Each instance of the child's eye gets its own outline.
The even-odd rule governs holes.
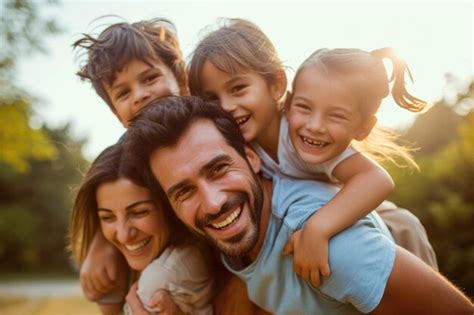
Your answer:
[[[293,107],[301,111],[308,112],[312,111],[311,110],[311,107],[309,105],[302,103],[294,103],[296,104],[292,104],[291,107]]]
[[[153,74],[151,75],[150,75],[146,77],[145,76],[144,83],[147,84],[154,82],[158,77],[159,77],[161,76],[157,74]]]
[[[341,113],[334,113],[330,114],[330,117],[337,120],[348,120],[348,117],[345,115]]]
[[[237,93],[242,90],[247,86],[243,84],[239,84],[234,86],[231,89],[231,93]]]
[[[128,90],[122,90],[118,92],[117,93],[115,97],[116,99],[120,99],[126,97],[128,94]]]

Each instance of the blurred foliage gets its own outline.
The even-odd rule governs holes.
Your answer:
[[[74,184],[79,182],[88,165],[81,152],[84,143],[71,138],[69,125],[58,129],[44,128],[44,132],[52,139],[57,155],[53,160],[40,161],[36,160],[30,162],[31,170],[27,173],[18,173],[13,168],[6,165],[0,166],[0,237],[2,241],[0,245],[0,271],[15,270],[21,271],[38,269],[47,270],[53,270],[64,269],[68,267],[68,257],[65,252],[68,217],[71,208],[72,194],[71,189]]]
[[[400,169],[391,168],[390,171],[396,183],[396,190],[390,199],[417,215],[424,225],[437,255],[440,271],[470,296],[474,297],[474,137],[474,113],[472,109],[465,111],[466,101],[472,105],[474,101],[474,81],[465,92],[458,94],[458,100],[453,104],[448,104],[443,100],[435,104],[432,109],[417,119],[412,127],[407,131],[407,138],[421,148],[415,155],[421,169],[420,173],[410,174]],[[465,115],[460,115],[456,113],[459,106],[464,106]]]
[[[88,163],[81,154],[84,141],[72,139],[69,125],[60,128],[52,129],[37,122],[35,127],[33,123],[38,120],[34,110],[38,105],[38,101],[18,86],[16,79],[17,64],[20,58],[36,51],[45,52],[44,45],[46,37],[58,33],[58,28],[53,20],[41,17],[38,5],[56,3],[53,1],[1,0],[0,5],[1,14],[0,27],[0,39],[1,43],[0,58],[0,270],[3,272],[37,270],[65,270],[68,266],[68,257],[65,251],[68,218],[72,200],[71,186],[79,182]]]

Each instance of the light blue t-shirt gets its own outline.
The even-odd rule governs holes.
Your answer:
[[[266,310],[276,314],[351,314],[368,313],[378,305],[383,295],[395,258],[395,246],[385,225],[381,224],[376,214],[370,214],[357,222],[352,226],[332,238],[329,243],[329,263],[331,267],[331,275],[323,280],[322,286],[316,288],[293,272],[293,256],[282,256],[282,251],[288,239],[294,231],[301,228],[309,217],[332,198],[337,190],[333,187],[320,182],[285,179],[274,176],[273,183],[272,209],[262,249],[254,262],[247,266],[240,268],[239,263],[226,257],[222,257],[226,267],[241,278],[247,285],[249,297],[255,304]]]

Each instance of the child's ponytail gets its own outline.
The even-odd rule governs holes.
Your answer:
[[[392,47],[384,47],[386,48],[377,49],[371,52],[372,56],[381,60],[388,58],[392,62],[393,68],[392,75],[389,81],[394,83],[391,89],[391,93],[394,100],[399,106],[413,112],[419,112],[425,109],[427,105],[426,102],[408,93],[405,87],[405,74],[407,73],[411,81],[414,82],[410,71],[405,61],[396,55]]]

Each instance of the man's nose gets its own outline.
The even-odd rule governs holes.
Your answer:
[[[201,203],[203,207],[205,212],[212,214],[218,213],[227,200],[227,196],[226,192],[222,191],[216,184],[204,183],[201,186],[201,194],[200,192],[201,199]]]

